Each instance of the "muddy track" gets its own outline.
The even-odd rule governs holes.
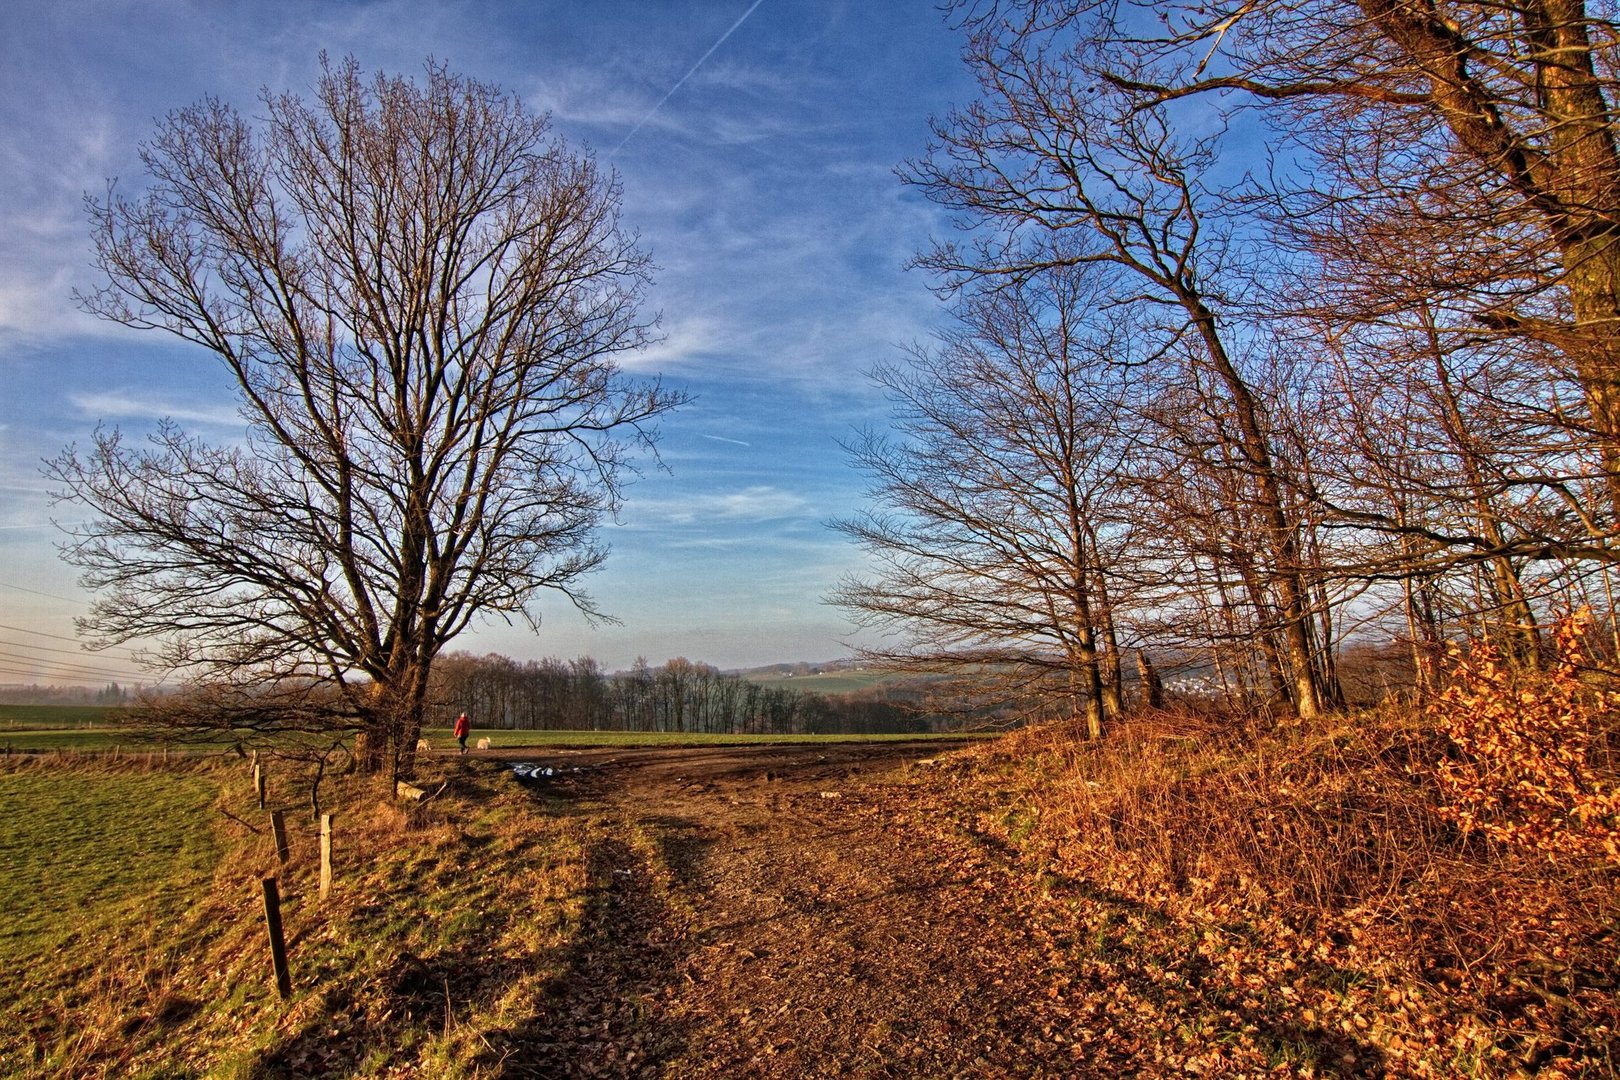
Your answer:
[[[557,753],[544,759],[564,772],[536,786],[545,797],[570,799],[578,811],[613,822],[592,848],[593,899],[577,957],[532,1025],[496,1039],[494,1058],[506,1075],[843,1076],[1063,1075],[1075,1061],[1026,984],[1021,965],[1036,952],[1022,913],[995,897],[995,868],[970,847],[928,839],[912,819],[916,790],[933,770],[915,763],[941,753],[939,743]]]
[[[551,982],[523,1025],[485,1034],[489,1072],[504,1076],[846,1077],[1388,1076],[1378,1049],[1260,992],[1266,980],[1243,969],[1222,973],[1208,927],[1177,923],[1156,908],[1023,860],[985,825],[1010,811],[973,750],[902,744],[556,752],[544,761],[561,771],[532,785],[537,812],[572,814],[584,825],[590,881],[589,904],[563,973]],[[1301,960],[1301,969],[1324,985],[1339,985],[1357,974]],[[1244,956],[1241,928],[1226,928],[1221,949]]]

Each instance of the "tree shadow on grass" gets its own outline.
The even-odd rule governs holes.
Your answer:
[[[668,837],[657,829],[658,848],[648,856],[617,835],[593,827],[586,830],[584,908],[577,927],[561,948],[537,953],[503,948],[499,942],[517,915],[487,909],[452,945],[419,955],[404,949],[381,961],[356,958],[349,969],[329,964],[302,976],[323,987],[307,1023],[256,1057],[250,1074],[265,1078],[342,1075],[377,1066],[417,1064],[429,1041],[442,1032],[459,1068],[485,1075],[516,1077],[633,1076],[651,1072],[685,1047],[685,1031],[661,1015],[686,951],[685,918],[670,907],[666,882],[695,874],[708,845],[693,827]],[[405,939],[400,920],[424,917],[394,911],[385,897],[354,909],[353,917],[373,925],[360,935],[379,944]],[[515,1007],[524,1016],[512,1024],[461,1036],[457,1052],[449,1037],[468,1017],[515,1011],[509,999],[518,986],[535,986],[537,972],[560,972]],[[583,817],[576,799],[591,792],[583,783],[569,790],[528,785],[536,815]],[[477,794],[478,777],[458,777],[459,794]],[[489,837],[464,836],[467,848],[488,846]]]
[[[686,1025],[672,1022],[664,1008],[675,986],[677,966],[690,949],[680,914],[672,910],[658,883],[658,868],[624,841],[610,837],[597,840],[588,851],[589,897],[581,926],[563,956],[564,970],[543,987],[527,1017],[511,1027],[484,1032],[485,1051],[475,1064],[506,1077],[631,1076],[656,1072],[659,1065],[686,1048]],[[685,842],[679,859],[667,868],[690,867],[703,854],[692,842]]]

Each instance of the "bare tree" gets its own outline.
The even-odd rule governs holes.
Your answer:
[[[1082,721],[1094,738],[1120,710],[1117,646],[1106,580],[1128,546],[1128,528],[1114,504],[1128,442],[1117,437],[1128,391],[1096,359],[1095,329],[1084,326],[1097,298],[1084,268],[1055,269],[975,294],[962,304],[959,325],[933,350],[915,349],[908,364],[883,366],[875,374],[894,402],[896,437],[869,432],[849,447],[854,463],[872,477],[875,509],[837,525],[873,556],[874,574],[845,580],[831,598],[860,623],[900,635],[899,644],[865,653],[888,666],[951,671],[970,664],[978,681],[996,681],[1036,710]]]
[[[918,261],[953,286],[1025,276],[1063,265],[1100,267],[1112,274],[1108,305],[1133,310],[1139,336],[1124,363],[1182,369],[1164,380],[1184,397],[1183,414],[1206,421],[1197,432],[1183,425],[1178,452],[1189,466],[1222,472],[1219,533],[1256,539],[1237,550],[1258,633],[1265,638],[1275,684],[1301,716],[1314,716],[1333,699],[1313,630],[1313,587],[1308,579],[1298,495],[1276,439],[1278,422],[1245,364],[1245,343],[1253,334],[1226,291],[1242,274],[1233,269],[1234,244],[1220,221],[1207,213],[1220,133],[1181,134],[1169,109],[1127,88],[1091,76],[1094,44],[1077,38],[1059,22],[1005,21],[984,15],[973,21],[967,57],[982,87],[980,99],[935,124],[936,146],[906,174],[933,199],[958,213],[971,235],[967,243],[941,245]]]
[[[117,431],[99,431],[88,450],[68,450],[48,466],[65,495],[88,504],[96,518],[75,530],[65,553],[101,595],[83,628],[107,642],[159,638],[159,661],[209,680],[337,700],[333,723],[359,729],[363,765],[410,775],[434,656],[481,614],[539,620],[532,603],[543,590],[557,591],[590,616],[600,615],[578,584],[605,556],[592,530],[617,507],[629,451],[654,440],[650,422],[679,403],[681,395],[622,376],[615,358],[646,343],[650,326],[639,310],[648,264],[619,222],[615,180],[551,135],[546,121],[500,90],[429,64],[423,81],[379,75],[367,81],[352,60],[324,67],[313,99],[265,92],[258,123],[212,98],[168,116],[141,154],[150,182],[144,195],[90,200],[96,259],[107,284],[80,299],[88,310],[123,325],[164,330],[214,353],[237,383],[246,441],[213,447],[165,423],[144,447],[129,446]]]
[[[1068,22],[1097,43],[1091,75],[1156,103],[1196,96],[1263,107],[1289,158],[1309,166],[1276,187],[1286,218],[1303,232],[1364,251],[1366,281],[1416,281],[1466,310],[1477,325],[1558,351],[1580,387],[1592,443],[1598,451],[1611,521],[1620,511],[1620,158],[1614,131],[1620,31],[1612,6],[1575,0],[1244,0],[1159,4],[1159,25],[1149,28],[1107,3],[1021,0],[980,9],[977,18]]]

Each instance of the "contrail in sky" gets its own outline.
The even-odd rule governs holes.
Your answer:
[[[613,158],[628,142],[696,72],[711,55],[746,21],[764,0],[755,0],[748,8],[664,95],[632,129],[607,157]]]

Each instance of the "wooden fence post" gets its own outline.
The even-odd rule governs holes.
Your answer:
[[[287,863],[289,856],[289,848],[283,810],[276,809],[270,812],[271,825],[278,861],[283,864]]]
[[[266,805],[266,779],[264,771],[256,761],[253,767],[253,781],[259,807],[263,809]]]
[[[291,998],[291,984],[281,917],[279,893],[275,877],[262,879],[263,901],[273,969],[279,995],[284,1000]]]
[[[322,900],[326,899],[330,892],[332,876],[332,814],[323,812],[320,819],[320,864],[319,895]]]

